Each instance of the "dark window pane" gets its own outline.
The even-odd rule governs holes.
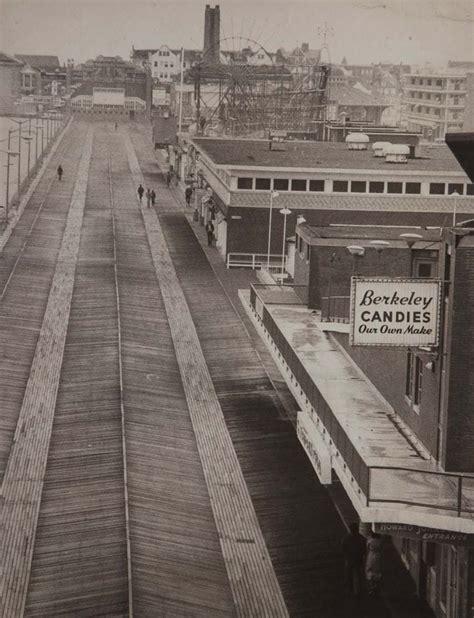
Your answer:
[[[403,189],[403,184],[400,182],[388,182],[387,185],[387,192],[390,193],[394,193],[398,194],[402,193]]]
[[[250,191],[253,187],[253,178],[243,177],[238,177],[238,184],[237,182],[238,189],[250,189]]]
[[[369,183],[369,192],[372,193],[383,193],[384,191],[384,182],[376,181],[374,181]]]
[[[293,179],[291,183],[291,190],[294,191],[306,191],[306,187],[307,181],[304,179]]]
[[[467,184],[466,187],[466,195],[474,195],[474,184]]]
[[[430,194],[440,195],[444,195],[445,193],[445,183],[430,183]]]
[[[255,183],[255,189],[258,190],[270,190],[271,186],[271,179],[267,178],[256,178]]]
[[[333,191],[336,192],[348,192],[348,182],[346,181],[342,181],[337,180],[333,181]]]
[[[366,191],[366,184],[368,184],[364,181],[352,181],[351,184],[351,192],[365,193]]]
[[[405,192],[408,194],[420,194],[421,192],[421,183],[415,182],[407,182]]]
[[[427,262],[420,262],[417,266],[417,271],[416,276],[422,278],[431,278],[432,276],[432,264]]]
[[[274,187],[275,190],[280,191],[288,191],[289,184],[289,180],[287,179],[274,179],[273,183]]]
[[[461,183],[449,183],[448,186],[448,194],[452,194],[452,193],[456,192],[460,195],[463,195],[464,187],[465,186]]]
[[[309,183],[309,191],[320,192],[324,192],[325,184],[324,180],[310,180]]]

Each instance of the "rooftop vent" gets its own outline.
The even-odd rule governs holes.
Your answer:
[[[392,163],[407,163],[408,158],[410,154],[410,150],[409,146],[400,144],[391,144],[390,147],[385,149],[385,162]]]
[[[370,141],[369,136],[363,133],[349,133],[345,139],[345,141],[348,145],[348,149],[353,150],[368,150],[368,145]]]
[[[372,149],[375,157],[384,157],[386,149],[393,145],[389,142],[374,142],[372,145]]]

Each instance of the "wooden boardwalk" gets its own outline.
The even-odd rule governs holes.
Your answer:
[[[30,571],[37,521],[41,499],[52,425],[53,421],[69,315],[80,236],[92,142],[92,131],[89,130],[79,165],[60,251],[57,260],[47,305],[32,364],[2,485],[2,506],[0,525],[2,536],[0,596],[2,600],[2,614],[5,618],[23,614]]]
[[[360,614],[345,610],[338,598],[342,568],[339,549],[343,529],[325,489],[318,484],[245,327],[228,297],[237,291],[239,279],[217,264],[208,265],[215,248],[203,251],[172,193],[166,188],[150,147],[135,123],[123,124],[116,133],[111,122],[73,122],[7,244],[0,265],[0,342],[5,344],[0,355],[0,473],[5,472],[0,497],[0,522],[4,527],[2,554],[3,618],[66,616],[153,617],[265,617],[352,618]],[[135,189],[142,178],[159,193],[156,212],[138,204]],[[61,184],[53,178],[59,161],[67,171]],[[215,273],[227,281],[225,291]]]
[[[142,212],[158,279],[166,310],[179,367],[213,510],[237,614],[241,616],[287,616],[288,614],[244,479],[201,348],[194,324],[178,279],[160,226],[154,210],[142,206]],[[131,142],[126,141],[129,163],[136,186],[144,180]],[[158,191],[158,202],[161,196]]]

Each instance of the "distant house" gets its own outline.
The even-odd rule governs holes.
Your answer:
[[[164,44],[157,48],[140,50],[133,48],[130,57],[133,64],[141,68],[149,67],[154,80],[166,83],[172,82],[180,74],[181,66],[181,49],[171,49],[168,45]],[[184,49],[183,64],[183,71],[188,70],[200,61],[202,53],[198,50]]]
[[[66,71],[65,67],[61,67],[58,57],[53,55],[34,55],[16,54],[15,57],[23,63],[21,92],[24,94],[52,94],[56,95],[61,93],[64,88],[66,80]]]
[[[18,99],[21,95],[22,75],[21,73],[24,66],[24,63],[16,58],[0,51],[0,114],[6,114],[11,113],[14,109],[14,101]]]

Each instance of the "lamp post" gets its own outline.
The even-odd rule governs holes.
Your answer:
[[[38,131],[41,131],[41,151],[40,156],[44,155],[43,154],[44,148],[44,126],[42,125],[37,125],[36,130],[36,141],[38,141]]]
[[[289,208],[285,207],[280,210],[280,214],[284,215],[283,235],[282,246],[282,255],[281,274],[281,278],[283,282],[283,278],[285,267],[286,245],[286,224],[287,216],[292,212]]]
[[[21,179],[21,152],[22,130],[22,125],[29,121],[28,120],[20,121],[10,118],[11,121],[15,122],[18,126],[18,156],[19,158],[18,163],[17,188],[18,196],[18,200],[20,195]]]
[[[28,154],[27,173],[29,177],[30,171],[30,164],[31,144],[32,136],[30,135],[26,135],[28,136],[23,136],[23,138],[22,139],[27,142],[28,148]]]
[[[453,205],[454,203],[453,210],[453,227],[457,226],[456,225],[457,203],[457,199],[460,195],[457,191],[453,191],[451,194],[451,195],[453,198]]]
[[[5,214],[5,223],[8,223],[9,213],[9,195],[10,173],[10,168],[11,164],[10,161],[10,157],[14,157],[19,156],[19,153],[9,149],[6,151],[0,151],[7,154],[7,162],[6,169],[7,167],[6,190]]]
[[[270,259],[271,245],[272,223],[272,219],[273,199],[279,196],[278,192],[270,190],[270,198],[269,221],[268,238],[267,257],[267,269],[270,270]]]
[[[361,258],[365,255],[365,249],[361,246],[355,245],[351,245],[346,247],[349,252],[352,256],[352,275],[353,277],[356,273],[356,261]]]

